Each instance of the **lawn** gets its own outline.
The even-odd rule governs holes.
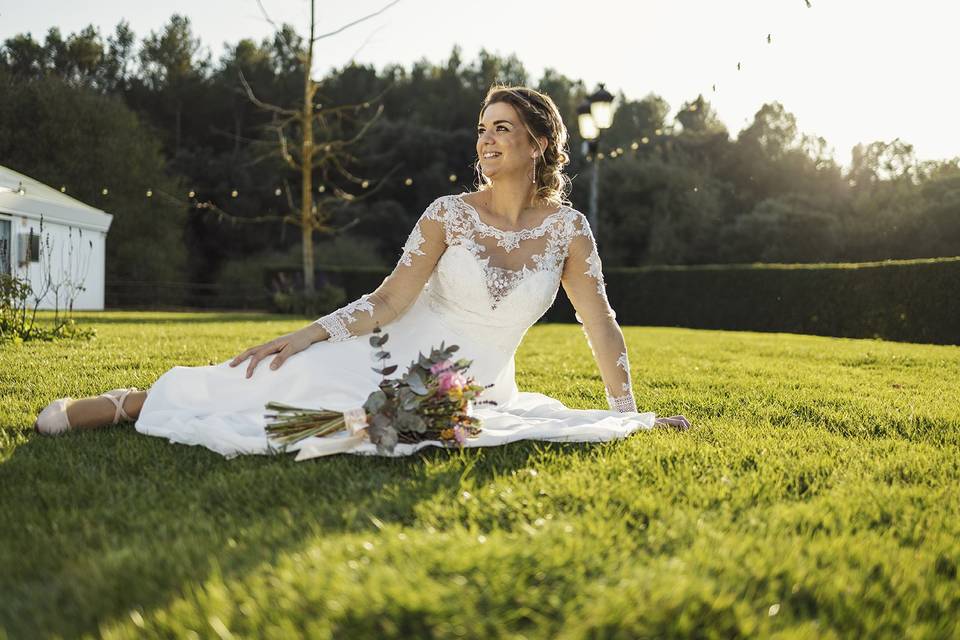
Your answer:
[[[137,434],[129,424],[54,438],[35,436],[30,428],[37,411],[54,397],[89,395],[122,386],[146,387],[172,365],[203,365],[228,359],[244,348],[305,324],[300,319],[252,314],[106,312],[78,316],[99,332],[95,340],[0,346],[0,637],[99,636],[110,638],[171,637],[540,637],[957,637],[960,632],[960,348],[790,335],[625,327],[638,405],[662,414],[685,413],[696,425],[690,432],[641,432],[621,441],[599,444],[524,443],[460,452],[433,449],[402,460],[343,455],[295,464],[290,457],[243,457],[228,461],[210,451]],[[537,325],[530,330],[517,356],[518,386],[549,394],[576,408],[606,407],[601,380],[580,329],[574,325]]]

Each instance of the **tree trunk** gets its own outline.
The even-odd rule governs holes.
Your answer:
[[[312,160],[313,150],[313,84],[311,76],[313,43],[315,23],[315,1],[311,0],[311,14],[309,40],[304,65],[304,100],[302,114],[302,149],[301,160],[302,182],[302,207],[301,211],[304,293],[311,293],[315,292],[313,238],[314,221],[313,216]]]

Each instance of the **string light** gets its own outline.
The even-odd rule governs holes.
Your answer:
[[[363,180],[363,181],[361,184],[362,188],[366,189],[367,188],[369,187],[369,180]]]
[[[188,192],[188,197],[192,199],[193,198],[196,196],[196,192],[192,190]]]
[[[107,196],[109,193],[109,189],[105,187],[104,187],[101,192],[103,196]]]
[[[448,180],[451,182],[456,182],[457,178],[457,175],[452,173],[448,176]]]
[[[638,142],[634,141],[631,145],[631,149],[633,150],[637,150],[639,147],[639,146]]]
[[[239,195],[237,190],[232,190],[231,195],[232,198],[237,198],[238,196]]]
[[[648,144],[649,142],[649,138],[645,136],[641,138],[642,145],[643,144]]]
[[[404,180],[404,184],[407,186],[411,186],[413,183],[413,179],[408,177]]]
[[[148,189],[145,194],[147,198],[151,198],[153,194],[153,193],[152,189]]]
[[[276,188],[274,192],[275,196],[279,197],[280,195],[281,197],[282,192],[280,188]]]
[[[326,189],[324,185],[320,185],[317,190],[318,190],[319,193],[324,193]]]
[[[65,186],[61,186],[60,189],[61,193],[65,193],[66,192],[66,188]]]

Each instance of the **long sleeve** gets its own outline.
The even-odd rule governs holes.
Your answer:
[[[632,390],[629,364],[626,346],[622,331],[615,319],[617,315],[608,302],[600,259],[592,232],[586,218],[581,214],[574,220],[574,232],[570,242],[562,276],[562,283],[565,291],[576,311],[576,318],[580,323],[600,371],[605,387],[605,392],[610,409],[621,412],[636,411],[637,407]]]
[[[446,248],[444,221],[446,212],[439,198],[429,205],[415,224],[402,250],[402,254],[394,269],[373,292],[364,295],[347,305],[314,321],[327,331],[329,341],[340,341],[371,332],[376,326],[388,323],[403,313],[417,298]]]

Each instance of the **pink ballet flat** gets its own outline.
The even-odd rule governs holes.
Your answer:
[[[39,414],[33,426],[35,431],[42,434],[53,435],[65,432],[71,428],[67,415],[66,409],[68,404],[72,399],[68,397],[55,400],[48,404]]]
[[[54,400],[44,408],[38,416],[34,424],[34,429],[39,433],[49,435],[59,434],[72,429],[68,419],[66,409],[72,399],[68,397]],[[116,409],[112,424],[117,424],[121,417],[128,421],[134,420],[125,412],[122,405],[128,394],[140,390],[135,387],[123,389],[116,389],[103,393],[98,397],[106,397],[114,403]]]

